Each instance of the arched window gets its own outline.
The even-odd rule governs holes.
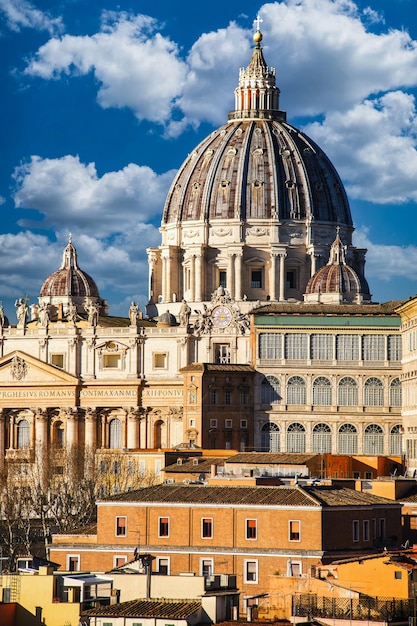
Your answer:
[[[262,426],[261,433],[261,451],[266,452],[280,452],[280,430],[278,425],[272,422],[268,422]]]
[[[389,450],[389,454],[394,455],[402,455],[402,432],[401,425],[397,424],[391,429],[390,433]]]
[[[274,376],[266,376],[262,382],[261,389],[261,403],[271,405],[275,404],[279,404],[281,400],[281,396],[280,383],[278,379]]]
[[[338,435],[338,454],[345,454],[349,455],[353,454],[357,454],[358,450],[358,440],[357,429],[351,424],[344,424],[339,428]]]
[[[396,378],[391,381],[389,389],[389,402],[390,406],[395,407],[401,407],[402,403],[402,390],[400,378]]]
[[[384,441],[382,428],[376,424],[371,424],[366,427],[364,434],[363,446],[363,450],[364,454],[377,455],[383,455]]]
[[[340,380],[338,386],[338,405],[343,406],[357,406],[358,402],[358,390],[357,383],[354,378],[349,377],[345,377]]]
[[[303,425],[299,423],[293,423],[288,426],[287,433],[287,452],[305,453],[306,437],[305,429]]]
[[[371,377],[366,380],[364,384],[364,406],[383,406],[383,384],[380,379],[375,377]]]
[[[29,421],[25,419],[21,419],[17,425],[17,449],[27,449],[30,445],[30,425]]]
[[[109,427],[109,448],[115,449],[122,448],[122,425],[119,419],[115,418],[110,420]]]
[[[313,405],[326,406],[331,405],[331,382],[327,377],[319,376],[314,380],[313,385]]]
[[[332,440],[331,429],[326,423],[320,423],[313,427],[312,440],[312,451],[319,454],[330,453],[332,452]]]
[[[298,376],[293,376],[288,379],[287,384],[287,404],[296,405],[302,405],[306,404],[306,385],[305,381],[302,377]]]

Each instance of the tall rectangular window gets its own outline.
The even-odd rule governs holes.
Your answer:
[[[159,537],[169,537],[169,517],[159,517]]]
[[[225,404],[227,405],[231,405],[232,394],[230,389],[226,389],[225,392]]]
[[[369,541],[370,539],[370,525],[369,520],[363,520],[363,540],[365,541]]]
[[[402,355],[402,335],[388,335],[388,361],[401,361]]]
[[[337,335],[336,340],[336,356],[337,360],[346,361],[355,361],[359,360],[359,336],[357,335],[345,334],[347,335]]]
[[[202,538],[213,538],[213,519],[211,518],[203,518],[202,521]]]
[[[244,583],[258,583],[258,562],[255,560],[246,560],[244,563]]]
[[[385,335],[363,335],[363,361],[380,361],[385,359]]]
[[[379,536],[382,540],[383,539],[386,537],[386,519],[384,518],[380,518],[379,521]]]
[[[157,572],[161,575],[169,575],[169,558],[163,557],[157,557]]]
[[[289,540],[292,541],[300,541],[300,537],[301,523],[299,520],[290,520],[289,523]]]
[[[255,519],[247,519],[246,522],[246,539],[257,539],[257,520]]]
[[[117,516],[116,519],[116,536],[121,537],[127,536],[127,517],[125,516]]]
[[[263,274],[262,269],[258,269],[256,270],[252,270],[251,273],[251,288],[263,288]]]
[[[223,287],[225,290],[227,287],[227,272],[224,270],[220,270],[219,273],[219,286]]]
[[[359,520],[353,520],[352,524],[353,540],[354,542],[358,542],[360,537],[359,536]]]
[[[213,559],[201,559],[200,562],[200,575],[207,577],[212,575],[214,571],[214,566]]]
[[[283,355],[282,356],[283,335],[278,333],[260,333],[258,343],[258,353],[260,359],[269,360],[275,360],[282,359]]]
[[[67,570],[72,572],[79,571],[80,571],[80,556],[78,555],[68,555],[67,558]]]
[[[302,360],[308,358],[308,338],[307,334],[299,333],[288,333],[285,338],[285,358],[291,360]]]
[[[316,360],[333,360],[333,336],[330,334],[313,334],[311,337],[311,359]]]

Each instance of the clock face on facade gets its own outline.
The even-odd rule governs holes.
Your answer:
[[[212,315],[213,323],[218,327],[223,328],[227,327],[230,323],[232,319],[232,315],[230,309],[225,306],[218,306],[213,310]]]

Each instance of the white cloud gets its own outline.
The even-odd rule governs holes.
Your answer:
[[[162,124],[170,117],[175,104],[175,100],[181,92],[187,69],[185,63],[179,59],[178,49],[175,43],[155,31],[157,24],[152,18],[140,15],[104,13],[101,31],[93,36],[76,36],[66,35],[59,39],[54,38],[41,47],[26,69],[26,73],[46,79],[57,78],[63,73],[83,75],[92,72],[99,86],[97,98],[100,105],[104,108],[112,107],[121,108],[126,107],[132,110],[138,119],[145,119]]]
[[[372,278],[376,278],[384,282],[397,281],[404,278],[411,282],[417,280],[417,247],[413,245],[401,246],[395,245],[377,244],[372,242],[369,237],[369,230],[364,228],[354,232],[354,244],[359,247],[367,249],[366,262],[366,275],[372,286]]]
[[[415,173],[417,169],[417,114],[414,96],[396,90],[373,100],[367,100],[342,113],[338,112],[329,113],[322,123],[317,122],[307,125],[304,129],[332,158],[345,182],[349,197],[383,204],[417,202],[417,190],[415,182]]]
[[[63,26],[61,17],[52,17],[48,14],[38,9],[25,0],[0,0],[0,12],[5,15],[8,27],[12,30],[18,31],[22,28],[30,28],[38,30],[46,30],[51,35],[62,32]]]
[[[30,161],[17,167],[14,174],[16,185],[14,196],[15,205],[19,208],[33,208],[43,215],[42,223],[20,220],[19,225],[25,227],[39,226],[56,230],[65,227],[70,230],[89,228],[99,237],[107,236],[120,232],[130,232],[136,228],[138,223],[151,221],[156,218],[159,222],[165,200],[174,172],[158,175],[149,167],[130,164],[119,171],[106,173],[100,178],[97,173],[94,163],[82,164],[78,157],[68,155],[58,159],[43,159],[37,156],[32,156]]]

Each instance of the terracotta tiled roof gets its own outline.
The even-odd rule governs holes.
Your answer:
[[[170,619],[187,619],[201,608],[201,602],[197,600],[190,601],[176,600],[154,600],[138,599],[133,601],[123,602],[118,604],[96,607],[82,612],[83,617],[128,617]]]
[[[407,493],[401,496],[398,500],[404,503],[405,502],[417,503],[417,486],[413,486]]]
[[[175,463],[164,468],[164,471],[170,473],[194,473],[211,472],[211,465],[223,466],[225,461],[229,457],[215,457],[211,458],[207,457],[192,457],[185,460],[180,464]]]
[[[294,486],[266,487],[179,485],[158,485],[111,496],[100,502],[117,502],[201,504],[250,505],[281,506],[307,506],[318,507],[380,505],[401,506],[391,500],[370,494],[343,487],[306,487]]]
[[[246,463],[258,465],[265,464],[293,464],[298,465],[305,464],[316,457],[317,455],[308,454],[286,453],[276,453],[266,452],[264,453],[254,452],[248,453],[239,453],[227,459],[227,463]]]
[[[385,303],[377,304],[325,304],[305,303],[301,302],[295,303],[275,303],[263,306],[253,310],[252,313],[256,315],[261,315],[270,313],[287,315],[294,313],[302,314],[327,315],[337,315],[342,316],[347,314],[352,315],[371,315],[375,316],[390,315],[397,316],[395,309],[405,302],[404,301],[389,301]]]

